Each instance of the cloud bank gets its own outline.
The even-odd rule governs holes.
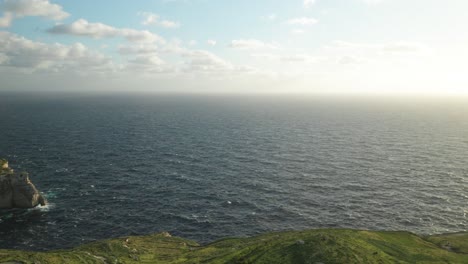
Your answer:
[[[84,19],[80,19],[70,24],[60,24],[53,27],[46,31],[52,34],[62,34],[80,36],[84,36],[94,38],[109,38],[120,37],[124,38],[129,41],[134,42],[163,42],[164,40],[159,36],[146,30],[139,30],[124,28],[117,28],[101,23],[91,23]]]
[[[60,5],[50,3],[49,0],[5,0],[0,4],[0,8],[4,13],[2,18],[0,18],[0,27],[9,27],[14,19],[17,18],[32,16],[42,17],[53,20],[62,20],[68,17],[70,14],[64,11]]]

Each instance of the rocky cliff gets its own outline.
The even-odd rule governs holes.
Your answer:
[[[28,173],[15,173],[13,169],[10,168],[6,160],[0,160],[0,209],[25,208],[33,208],[39,205],[46,205],[46,199],[43,197],[30,180]]]

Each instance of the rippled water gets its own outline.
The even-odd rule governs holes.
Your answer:
[[[468,230],[468,102],[460,99],[442,103],[434,99],[416,102],[398,99],[362,99],[225,96],[64,96],[0,94],[0,157],[7,157],[14,169],[30,171],[32,181],[49,198],[50,206],[24,211],[14,210],[0,211],[0,248],[47,249],[68,247],[97,239],[165,231],[202,242],[207,242],[227,236],[244,236],[266,231],[327,227],[339,227],[384,230],[407,230],[419,233],[439,233]]]

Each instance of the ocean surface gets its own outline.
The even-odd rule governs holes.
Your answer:
[[[26,170],[35,184],[51,202],[48,206],[29,210],[0,210],[0,248],[44,250],[70,247],[99,239],[131,235],[141,235],[164,231],[204,243],[228,236],[245,236],[267,231],[294,230],[309,228],[353,228],[377,230],[406,230],[422,234],[467,231],[468,225],[468,99],[342,98],[335,97],[251,96],[117,95],[81,95],[13,94],[1,93],[0,98],[0,156],[10,160],[10,165],[18,171]]]

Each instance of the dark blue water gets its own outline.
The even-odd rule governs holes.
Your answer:
[[[39,249],[64,248],[103,238],[168,231],[175,235],[206,242],[228,236],[244,236],[266,231],[327,227],[356,228],[378,230],[406,230],[426,234],[468,230],[468,101],[460,99],[443,102],[434,99],[415,102],[408,99],[309,98],[287,97],[130,95],[104,96],[0,94],[0,157],[8,158],[12,167],[30,172],[32,181],[49,198],[50,206],[24,211],[0,211],[0,248]]]

